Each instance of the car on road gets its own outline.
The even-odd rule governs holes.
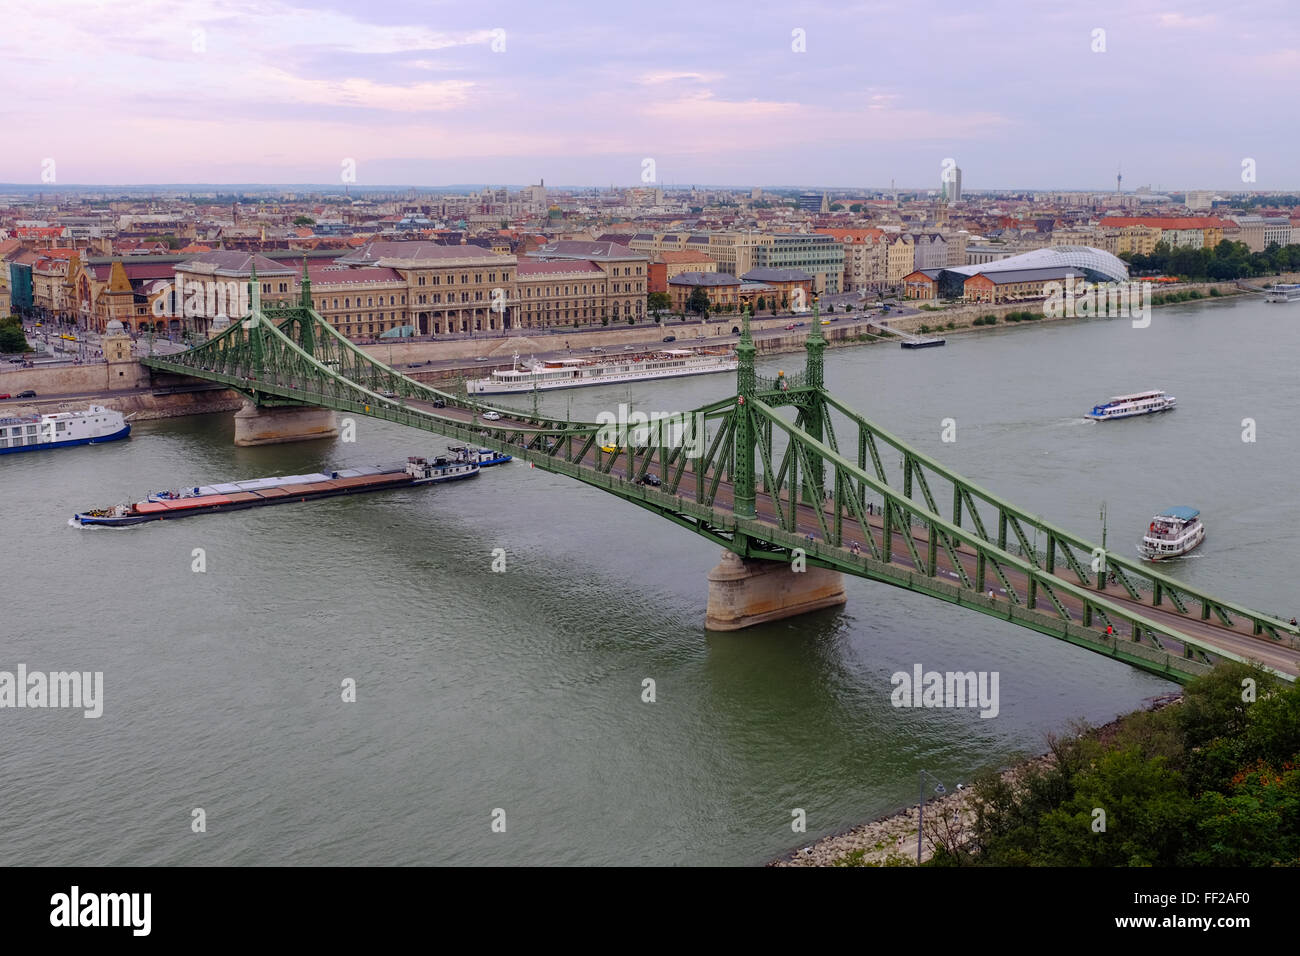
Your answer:
[[[662,338],[662,342],[672,342],[676,341],[676,335],[668,335]]]
[[[598,346],[591,346],[589,350],[592,353],[602,353],[606,350],[602,347]]]
[[[485,362],[489,360],[486,356],[480,356],[475,359],[476,362]]]
[[[389,389],[383,389],[380,394],[384,397],[392,399],[397,397],[397,393]]]
[[[634,346],[632,345],[626,345],[623,347],[623,351],[630,351],[634,350]]]
[[[647,473],[639,480],[642,484],[654,487],[658,487],[661,486],[661,479],[656,475],[652,473]]]
[[[9,393],[0,394],[0,400],[12,399],[12,395]]]
[[[20,399],[29,398],[34,398],[38,395],[33,389],[29,389],[18,392],[16,398]]]
[[[786,330],[794,330],[797,326],[793,323],[789,324],[788,324],[784,327],[785,329]]]
[[[486,420],[495,421],[500,419],[501,415],[494,411],[486,411],[482,417]]]
[[[21,358],[12,358],[7,361],[13,364],[23,364],[25,359]]]
[[[435,399],[432,404],[434,408],[446,408],[446,402],[441,399]]]
[[[614,445],[602,445],[601,448],[602,451],[608,454],[616,454],[619,450],[618,446]]]

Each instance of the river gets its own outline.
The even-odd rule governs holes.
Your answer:
[[[0,709],[0,864],[758,864],[815,838],[915,802],[921,768],[950,788],[1044,746],[1044,735],[1078,718],[1100,724],[1173,687],[1162,680],[1031,631],[904,591],[851,578],[846,607],[724,635],[703,630],[707,571],[718,562],[718,547],[609,495],[514,462],[468,482],[111,530],[70,528],[71,513],[176,486],[379,462],[440,450],[446,441],[396,425],[359,419],[356,440],[236,449],[230,415],[139,423],[129,442],[0,458],[6,536],[0,566],[10,594],[0,629],[0,669],[103,671],[103,717],[67,710]],[[1169,572],[1263,611],[1300,613],[1288,570],[1300,509],[1294,494],[1300,397],[1293,379],[1300,309],[1249,299],[1158,308],[1144,330],[1123,319],[1078,321],[952,337],[945,349],[845,348],[826,353],[827,387],[877,422],[992,490],[1085,536],[1100,537],[1099,503],[1107,501],[1110,547],[1131,550],[1153,513],[1175,503],[1201,508],[1209,531],[1205,546]],[[999,672],[1000,712],[988,720],[972,709],[894,709],[890,675],[919,663],[927,669]],[[691,408],[735,389],[729,375],[547,394],[546,407],[586,419],[629,399],[643,411]],[[1081,415],[1104,397],[1152,386],[1180,399],[1173,414],[1095,425]],[[801,355],[763,358],[760,373],[801,368]],[[806,811],[807,833],[792,832],[792,810]],[[506,572],[491,571],[495,548],[505,549]],[[1243,443],[1243,419],[1253,419],[1257,440]],[[944,419],[953,419],[957,441],[942,441]],[[344,680],[356,681],[356,702],[343,701]],[[642,701],[644,679],[654,680],[655,702]]]

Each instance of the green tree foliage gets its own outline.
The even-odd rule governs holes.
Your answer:
[[[1129,262],[1133,276],[1168,274],[1188,279],[1224,281],[1300,270],[1300,245],[1292,244],[1284,247],[1274,243],[1263,251],[1252,253],[1244,243],[1224,239],[1211,249],[1196,249],[1185,247],[1171,247],[1165,242],[1158,243],[1149,255],[1124,253],[1119,257]]]
[[[1186,687],[1182,702],[1158,710],[1131,713],[1101,735],[1079,726],[1060,738],[1049,738],[1052,761],[1026,770],[1015,784],[992,772],[976,778],[972,803],[975,819],[970,839],[959,845],[940,844],[933,865],[1240,866],[1300,865],[1300,690],[1248,665],[1226,662]]]
[[[21,327],[8,324],[0,325],[0,352],[7,353],[25,352],[31,350]]]
[[[698,314],[707,312],[709,308],[709,299],[706,291],[702,286],[698,286],[693,289],[687,301],[687,309],[691,312]]]

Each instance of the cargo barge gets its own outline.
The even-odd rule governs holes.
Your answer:
[[[471,478],[479,475],[480,467],[476,462],[440,457],[431,460],[421,457],[410,457],[405,464],[386,466],[368,466],[314,474],[254,479],[150,494],[144,501],[76,513],[71,521],[74,525],[121,527],[162,520],[363,493]]]

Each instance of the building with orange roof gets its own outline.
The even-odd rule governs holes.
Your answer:
[[[717,261],[700,250],[686,250],[684,251],[663,251],[653,258],[649,265],[647,293],[668,292],[668,284],[676,276],[685,272],[718,272]]]
[[[834,238],[842,244],[844,252],[843,291],[882,290],[888,283],[888,249],[883,230],[875,228],[847,228],[825,227],[813,231]]]
[[[1139,252],[1138,246],[1151,246],[1142,250],[1147,255],[1156,243],[1163,242],[1172,247],[1213,248],[1223,239],[1225,226],[1229,224],[1216,217],[1148,217],[1106,216],[1100,220],[1100,225],[1105,228],[1118,227],[1121,231],[1118,251]],[[1127,234],[1129,241],[1124,241]]]

